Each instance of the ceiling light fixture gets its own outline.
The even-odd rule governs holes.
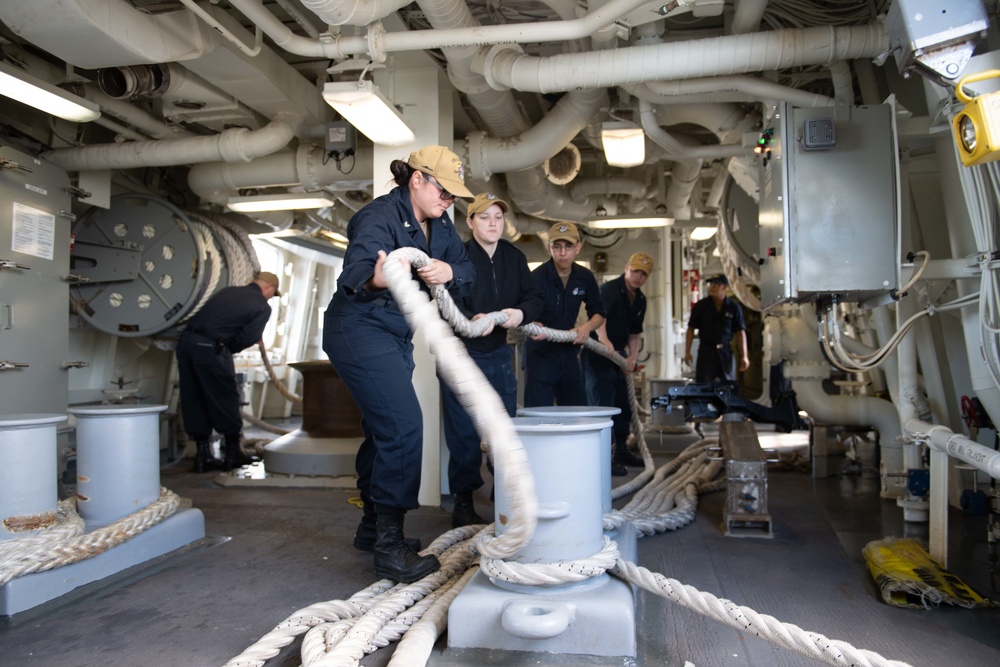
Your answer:
[[[90,122],[102,116],[98,105],[83,98],[67,92],[49,83],[35,77],[5,62],[0,62],[0,94],[64,119],[77,122]]]
[[[255,212],[306,209],[314,209],[333,206],[334,202],[329,197],[322,193],[279,193],[262,195],[230,197],[227,203],[228,209],[238,212]]]
[[[617,216],[607,216],[591,218],[584,220],[584,224],[588,227],[594,229],[652,228],[668,226],[674,224],[674,218],[665,216],[647,215],[619,215]]]
[[[322,94],[326,102],[358,130],[377,144],[396,146],[412,143],[415,139],[415,134],[401,114],[371,81],[358,81],[326,82]]]
[[[645,158],[645,135],[642,128],[626,122],[604,122],[601,128],[601,136],[606,159],[609,165],[620,167],[630,167],[642,164]]]
[[[709,227],[697,227],[693,228],[690,235],[690,239],[693,241],[701,241],[711,239],[717,232],[717,227]]]

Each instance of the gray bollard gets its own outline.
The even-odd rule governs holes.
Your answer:
[[[76,407],[67,410],[77,418],[77,508],[89,531],[107,525],[136,512],[158,499],[160,495],[159,456],[159,414],[168,408],[164,405],[117,405]]]
[[[67,420],[66,415],[39,413],[6,415],[0,416],[0,541],[31,535],[55,523],[58,499],[57,424]],[[24,524],[13,519],[28,516],[34,517],[30,523]]]

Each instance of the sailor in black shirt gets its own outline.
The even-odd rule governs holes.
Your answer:
[[[488,313],[499,311],[508,314],[508,320],[481,338],[462,339],[470,355],[502,399],[509,416],[515,416],[517,387],[513,364],[513,351],[506,341],[508,329],[539,318],[543,304],[543,297],[530,274],[524,254],[507,241],[500,238],[505,226],[504,215],[509,209],[508,204],[491,193],[482,193],[469,205],[467,221],[474,237],[465,243],[468,256],[475,268],[476,278],[469,295],[456,299],[456,304],[466,317],[474,320]],[[450,455],[449,468],[449,488],[455,499],[453,527],[487,522],[475,513],[471,494],[484,483],[480,473],[482,461],[481,439],[468,415],[453,392],[442,382],[442,400],[446,440]]]
[[[229,470],[251,462],[239,449],[242,431],[241,394],[237,386],[232,355],[258,342],[271,314],[268,299],[280,295],[278,278],[274,273],[260,272],[255,280],[248,285],[227,287],[214,294],[189,321],[176,349],[184,430],[196,443],[195,472],[203,472],[216,466],[217,461],[211,456],[209,444],[213,429],[225,438],[225,454],[224,469]]]
[[[696,382],[709,383],[721,380],[735,381],[736,377],[731,340],[737,335],[741,353],[740,371],[749,368],[748,348],[742,309],[738,303],[725,295],[730,282],[724,274],[718,274],[707,279],[709,295],[692,306],[686,338],[684,362],[690,365],[692,360],[691,350],[694,337],[694,331],[698,329],[699,347],[695,374]]]

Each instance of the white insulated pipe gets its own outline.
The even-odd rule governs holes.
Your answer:
[[[798,107],[812,108],[833,106],[836,102],[833,98],[779,84],[759,77],[735,75],[731,76],[704,77],[659,81],[652,81],[625,87],[634,96],[656,104],[689,104],[694,96],[710,94],[712,101],[744,101],[783,100]]]
[[[800,407],[812,417],[822,423],[829,424],[870,426],[879,432],[883,455],[883,460],[890,471],[899,470],[902,466],[901,456],[899,461],[892,463],[886,460],[886,453],[893,450],[899,453],[898,444],[894,448],[892,443],[898,443],[901,435],[899,416],[894,406],[887,400],[873,397],[859,396],[836,396],[828,394],[823,390],[821,378],[793,378],[792,382]]]
[[[179,126],[168,125],[163,119],[152,115],[127,101],[113,98],[105,93],[95,84],[87,84],[83,85],[73,84],[65,87],[68,91],[85,98],[99,105],[103,114],[110,116],[132,127],[151,138],[159,139],[171,136],[176,137],[191,136],[191,133]]]
[[[242,128],[232,128],[212,136],[150,141],[139,141],[126,143],[51,150],[42,156],[70,171],[78,171],[159,166],[172,166],[216,161],[237,162],[247,162],[257,157],[270,154],[283,148],[293,139],[304,118],[300,113],[278,112],[270,123],[264,127],[253,131]]]
[[[735,0],[735,8],[731,26],[731,30],[733,34],[742,34],[756,32],[759,28],[762,18],[767,6],[768,0]]]
[[[741,143],[708,145],[692,145],[683,142],[666,131],[658,123],[653,106],[647,101],[640,99],[640,116],[641,124],[648,138],[676,159],[684,161],[692,165],[697,162],[700,168],[701,161],[705,159],[709,160],[737,156],[746,156],[750,154],[750,149],[743,147]]]
[[[889,50],[888,36],[881,22],[862,26],[786,29],[747,35],[737,35],[644,46],[637,46],[596,52],[539,57],[529,56],[511,46],[496,46],[483,73],[493,88],[512,88],[526,92],[549,92],[606,87],[657,80],[678,79],[752,72],[806,65],[826,65],[836,61],[877,56]]]
[[[299,0],[305,8],[313,13],[329,25],[345,25],[364,26],[381,19],[411,3],[413,0]]]
[[[586,201],[592,195],[601,195],[624,194],[633,199],[645,199],[648,187],[646,183],[635,179],[622,176],[609,176],[605,178],[596,178],[574,181],[570,189],[570,195],[573,200],[581,203]]]
[[[988,474],[994,479],[1000,479],[1000,452],[984,446],[963,435],[954,433],[951,429],[941,425],[932,425],[917,419],[909,419],[905,425],[906,431],[912,434],[919,439],[925,441],[935,450],[944,452]]]

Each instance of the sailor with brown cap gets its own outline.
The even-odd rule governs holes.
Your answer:
[[[652,257],[645,252],[635,252],[627,261],[622,275],[603,284],[600,291],[606,314],[605,323],[591,336],[627,359],[627,373],[634,372],[646,311],[646,298],[641,289],[652,272],[654,264]],[[622,411],[613,417],[614,451],[612,461],[612,475],[623,475],[627,473],[625,466],[643,466],[643,461],[628,450],[627,441],[631,419],[631,409],[625,376],[619,366],[601,355],[585,349],[582,357],[582,361],[590,405],[619,407]]]
[[[573,345],[549,341],[540,336],[526,340],[524,407],[546,407],[555,404],[566,406],[588,405],[585,385],[579,359],[580,350],[590,335],[604,320],[604,309],[595,277],[591,271],[575,262],[582,248],[582,242],[578,228],[572,222],[556,222],[549,229],[548,249],[552,258],[531,272],[544,297],[544,307],[538,323],[547,328],[573,331],[576,337]],[[576,322],[581,305],[586,305],[587,320],[578,326]]]
[[[456,197],[473,197],[464,182],[464,167],[459,157],[445,146],[427,146],[389,164],[397,187],[363,207],[348,221],[347,233],[349,241],[336,291],[324,316],[323,348],[355,400],[363,416],[364,439],[357,454],[356,467],[364,514],[354,538],[355,548],[374,552],[375,575],[408,584],[439,569],[437,557],[417,554],[419,544],[403,538],[403,522],[406,511],[417,508],[421,471],[423,423],[421,411],[411,380],[414,366],[411,330],[383,280],[382,267],[388,253],[403,247],[419,247],[432,261],[415,272],[426,285],[444,285],[456,299],[468,292],[476,274],[448,212]]]

